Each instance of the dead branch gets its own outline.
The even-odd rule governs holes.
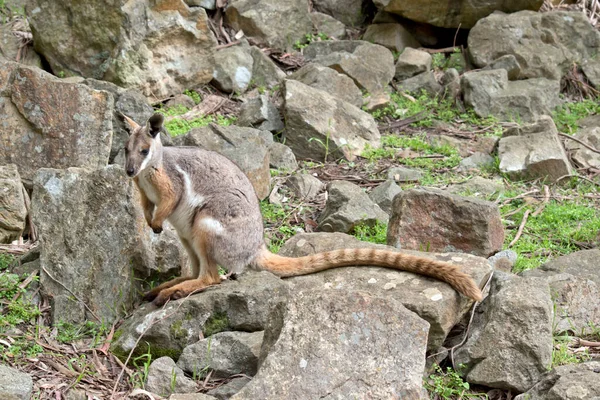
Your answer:
[[[600,150],[597,149],[586,143],[581,140],[566,134],[559,132],[558,135],[569,139],[574,141],[582,145],[588,149],[596,153],[599,153],[600,155]]]
[[[508,246],[509,248],[513,246],[518,240],[522,234],[524,228],[531,210],[526,210],[524,214],[516,235],[514,239],[510,242]]]

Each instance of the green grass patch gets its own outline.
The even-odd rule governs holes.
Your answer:
[[[572,338],[565,334],[563,335],[554,336],[553,340],[552,363],[548,369],[552,369],[562,365],[575,364],[588,361],[592,358],[587,350],[575,353],[568,345],[572,343]]]
[[[535,217],[530,214],[522,235],[512,248],[520,255],[513,271],[519,272],[537,267],[551,259],[577,251],[581,249],[581,243],[594,243],[600,230],[600,211],[592,202],[588,202],[584,199],[576,200],[566,200],[560,201],[550,200],[541,213]],[[529,209],[531,213],[538,208],[539,204],[527,204],[525,199],[516,199],[500,209],[503,215],[516,210],[523,206],[519,211],[508,217],[505,223],[514,229],[506,229],[505,245],[507,245],[514,239],[525,212]],[[509,198],[515,195],[515,191],[503,194],[503,198]]]
[[[311,33],[309,34],[305,34],[304,39],[305,40],[298,40],[295,42],[293,47],[297,50],[301,50],[305,48],[313,42],[318,41],[324,41],[329,40],[329,38],[326,34],[322,33],[319,33],[315,34]]]
[[[198,92],[191,90],[185,90],[183,93],[192,99],[196,105],[200,103],[202,99],[201,98],[200,94]]]
[[[484,393],[472,393],[469,383],[464,381],[457,371],[453,370],[451,367],[447,367],[445,371],[438,365],[434,365],[434,372],[426,379],[424,379],[424,386],[429,393],[431,399],[442,399],[446,400],[459,399],[488,399],[488,396]]]
[[[265,225],[266,237],[267,246],[271,252],[275,253],[279,252],[280,247],[290,238],[297,233],[297,229],[290,225],[289,219],[294,210],[293,208],[287,205],[282,206],[269,203],[268,200],[263,200],[260,204],[261,211]]]
[[[600,99],[588,99],[578,102],[571,102],[560,105],[555,110],[553,114],[553,118],[558,130],[569,134],[573,134],[577,132],[578,128],[577,122],[581,119],[591,115],[600,114]]]
[[[74,324],[62,321],[57,323],[55,327],[57,332],[56,338],[59,343],[71,343],[86,338],[93,338],[92,342],[94,346],[101,342],[107,335],[110,329],[106,325],[97,323],[93,321],[89,321],[79,324]]]
[[[185,134],[194,128],[205,127],[212,123],[215,123],[222,126],[230,126],[236,121],[236,117],[225,117],[221,115],[208,115],[188,120],[181,118],[173,118],[164,123],[165,127],[171,136],[173,137]],[[158,109],[155,111],[162,114],[166,117],[176,117],[186,113],[189,109],[180,105],[171,107]]]
[[[458,165],[462,159],[454,147],[447,145],[440,145],[428,143],[426,136],[402,136],[391,134],[382,136],[381,141],[382,146],[378,150],[367,145],[361,156],[371,162],[375,162],[384,159],[390,159],[407,166],[421,168],[432,171],[447,168],[452,168]],[[409,149],[418,154],[413,158],[400,156],[401,152],[406,149]],[[437,155],[441,157],[427,157]]]
[[[358,239],[362,241],[374,243],[379,244],[387,244],[386,236],[387,238],[387,224],[382,222],[378,221],[376,225],[371,226],[364,224],[360,224],[354,227],[352,234],[354,236]]]

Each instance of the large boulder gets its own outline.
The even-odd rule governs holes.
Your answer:
[[[329,15],[340,21],[346,25],[353,27],[359,26],[364,22],[367,17],[363,0],[314,0],[312,4],[316,10]]]
[[[23,186],[16,165],[9,165],[7,166],[0,166],[0,243],[9,243],[21,237],[26,225],[27,212],[26,203],[25,204],[27,194]]]
[[[165,356],[157,359],[153,361],[148,369],[148,373],[145,385],[145,389],[155,394],[162,396],[166,396],[172,393],[192,393],[196,391],[197,387],[196,383],[191,379],[185,376],[184,371],[180,369],[172,359]]]
[[[321,90],[316,89],[294,80],[285,80],[285,102],[283,110],[286,125],[285,142],[299,159],[325,160],[331,157],[336,159],[342,157],[352,161],[362,153],[368,143],[373,148],[380,148],[380,134],[375,121],[372,116],[349,103],[338,99],[332,95]]]
[[[473,198],[454,195],[437,189],[412,189],[400,192],[393,200],[391,217],[388,228],[387,243],[400,249],[437,251],[441,252],[452,251],[459,251],[485,257],[490,256],[501,249],[504,239],[504,231],[499,211],[498,206],[492,202]]]
[[[35,177],[32,202],[33,220],[38,229],[41,243],[40,263],[41,267],[40,282],[45,293],[53,299],[53,321],[80,323],[98,318],[107,323],[114,321],[128,312],[137,301],[141,281],[161,279],[180,273],[183,260],[175,233],[168,229],[159,236],[154,234],[147,226],[133,182],[127,179],[121,167],[114,165],[93,171],[76,168],[70,168],[65,170],[41,169]],[[165,258],[166,253],[173,256]]]
[[[92,89],[84,85],[64,82],[37,68],[22,66],[16,63],[0,61],[0,116],[3,126],[0,130],[0,143],[4,144],[0,156],[0,165],[13,163],[17,165],[21,178],[29,184],[37,170],[44,167],[55,168],[80,167],[91,168],[100,168],[107,165],[111,148],[113,98],[109,93]]]
[[[498,151],[498,156],[500,160],[499,168],[501,172],[508,174],[512,179],[531,179],[540,178],[550,181],[554,181],[563,176],[571,174],[572,168],[563,146],[559,138],[557,129],[551,117],[544,116],[535,123],[516,127],[506,130],[499,142]]]
[[[0,365],[0,398],[11,400],[29,400],[31,397],[33,389],[33,381],[30,375],[4,365]]]
[[[36,50],[45,57],[54,73],[58,75],[78,75],[91,78],[107,80],[124,87],[139,88],[148,98],[161,99],[211,80],[214,66],[213,49],[217,43],[209,27],[206,11],[200,7],[189,8],[182,0],[164,1],[137,0],[131,1],[117,0],[108,5],[102,1],[82,2],[74,0],[55,2],[33,0],[29,3],[28,16],[31,24]]]
[[[456,1],[416,0],[411,1],[395,0],[374,0],[374,4],[380,9],[389,13],[395,14],[413,21],[421,22],[444,28],[471,28],[481,19],[491,14],[497,10],[509,13],[522,10],[532,10],[537,11],[543,3],[543,0],[527,0],[505,1],[500,0],[484,1]]]
[[[375,226],[378,222],[387,223],[388,215],[373,201],[369,197],[359,186],[347,181],[332,181],[327,186],[327,202],[325,208],[319,218],[319,223],[318,228],[320,231],[350,233],[358,225]]]
[[[524,278],[496,271],[492,280],[489,296],[482,302],[473,322],[470,336],[466,343],[455,352],[454,360],[456,365],[465,364],[465,378],[469,383],[519,392],[524,392],[538,382],[552,360],[553,344],[552,324],[553,320],[553,306],[548,285],[542,278]]]
[[[212,124],[206,127],[192,129],[189,133],[174,138],[173,143],[180,146],[197,146],[207,150],[214,151],[226,157],[236,163],[239,168],[247,175],[254,188],[259,199],[265,199],[270,192],[270,166],[269,148],[273,141],[271,133],[252,128],[233,126],[221,126]]]
[[[393,51],[400,52],[409,47],[414,48],[420,47],[420,44],[404,26],[398,23],[392,22],[388,23],[380,23],[369,25],[362,38],[364,40],[381,45]]]
[[[23,64],[41,68],[42,64],[40,56],[33,50],[33,46],[31,42],[23,46],[23,38],[15,34],[15,30],[21,34],[25,33],[31,35],[28,24],[24,18],[14,18],[12,21],[0,23],[0,56],[7,60],[19,62]],[[3,7],[3,12],[8,3],[5,0]],[[7,17],[3,14],[3,20]]]
[[[474,109],[477,115],[483,117],[494,116],[504,121],[532,122],[538,119],[543,115],[549,115],[560,103],[559,93],[560,89],[560,81],[543,78],[534,78],[517,81],[508,81],[508,73],[504,68],[496,70],[475,71],[464,74],[461,80],[461,86],[464,93],[464,99],[466,104]]]
[[[390,50],[382,46],[365,41],[357,40],[341,40],[339,41],[327,41],[313,42],[303,50],[305,58],[318,64],[331,68],[352,78],[358,87],[370,93],[376,93],[385,89],[394,76],[395,70],[393,56]]]
[[[252,272],[248,271],[233,281],[229,280],[186,299],[171,302],[163,308],[158,309],[150,303],[137,308],[131,317],[127,319],[115,333],[111,351],[124,360],[130,352],[137,356],[150,351],[154,358],[168,356],[177,360],[186,347],[198,341],[200,336],[208,337],[222,331],[234,331],[257,332],[265,329],[270,311],[275,307],[279,307],[287,301],[288,285],[279,278],[268,272]],[[136,348],[136,341],[141,335],[142,337]]]
[[[364,398],[390,398],[423,399],[422,376],[425,363],[428,323],[406,308],[398,301],[358,291],[331,291],[322,289],[296,292],[285,307],[277,308],[270,317],[261,356],[261,365],[256,377],[231,399],[247,399]]]
[[[591,361],[586,363],[560,366],[546,373],[538,383],[526,392],[514,398],[517,400],[560,400],[564,399],[573,400],[595,400],[600,398],[600,386],[598,382],[598,378],[600,371],[600,361]]]
[[[363,98],[362,93],[351,78],[344,74],[338,72],[333,69],[313,63],[309,63],[299,69],[292,74],[288,76],[288,79],[296,80],[313,88],[322,90],[334,96],[339,99],[347,102],[359,108],[363,106]]]
[[[458,294],[453,288],[444,282],[416,274],[377,267],[345,267],[287,279],[293,292],[301,290],[325,289],[333,291],[347,291],[352,290],[368,292],[376,296],[393,298],[424,319],[430,324],[427,346],[428,350],[437,350],[443,343],[449,332],[469,310],[472,304],[471,300]],[[374,248],[392,251],[399,251],[394,248],[361,241],[350,235],[339,233],[313,233],[309,234],[297,234],[280,249],[280,255],[299,257],[327,251],[350,248]],[[492,268],[486,259],[466,254],[452,253],[441,254],[412,252],[407,253],[457,264],[465,273],[470,274],[479,286],[483,286]]]
[[[252,0],[233,0],[228,3],[226,11],[226,19],[230,26],[237,31],[242,30],[246,36],[252,37],[256,41],[264,45],[281,49],[291,49],[297,41],[305,42],[305,35],[312,32],[312,24],[307,5],[303,0],[291,0],[287,1],[271,0],[256,1]]]
[[[528,277],[538,277],[546,279],[551,288],[551,292],[555,305],[555,317],[554,330],[559,333],[566,332],[572,332],[580,335],[593,334],[595,325],[600,319],[600,257],[600,250],[596,249],[575,252],[548,262],[537,269],[526,271],[522,275]]]
[[[215,68],[212,81],[218,89],[226,93],[236,93],[240,94],[245,92],[249,87],[252,80],[252,76],[254,60],[252,56],[251,49],[246,45],[238,45],[229,47],[216,51],[215,56]]]
[[[483,67],[502,56],[515,55],[521,70],[520,78],[544,78],[559,80],[562,76],[574,64],[599,65],[596,57],[600,50],[600,32],[593,27],[584,13],[559,11],[555,12],[539,13],[528,11],[524,11],[512,14],[495,13],[479,21],[470,32],[468,39],[468,48],[474,64],[478,67]]]

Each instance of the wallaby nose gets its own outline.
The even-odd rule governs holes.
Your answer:
[[[127,168],[126,172],[128,176],[132,177],[133,175],[134,177],[135,170],[134,172],[134,168],[130,167],[131,168]]]

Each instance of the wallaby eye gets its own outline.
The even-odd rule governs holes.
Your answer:
[[[143,149],[139,152],[143,155],[146,156],[149,154],[149,150],[147,149]]]

